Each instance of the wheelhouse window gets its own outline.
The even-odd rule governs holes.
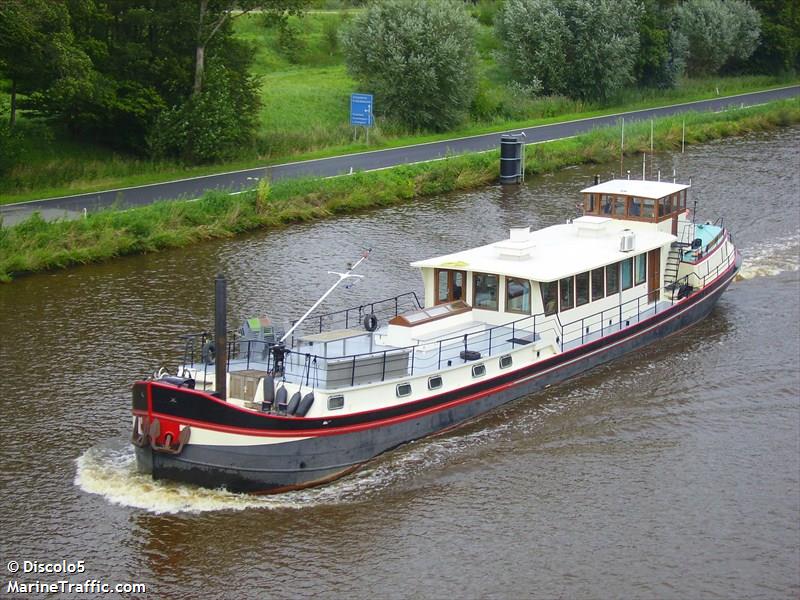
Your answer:
[[[663,217],[671,215],[672,209],[672,200],[673,196],[667,196],[659,199],[658,204],[658,216]]]
[[[641,216],[641,210],[643,199],[638,197],[632,197],[629,206],[629,216],[637,217]]]
[[[604,269],[602,268],[592,270],[591,275],[591,294],[592,302],[601,299],[605,296],[604,281]]]
[[[473,273],[473,286],[474,290],[473,305],[474,308],[489,310],[498,310],[498,298],[499,276],[493,274]]]
[[[652,219],[655,215],[655,205],[656,201],[653,199],[642,199],[641,212],[641,218]]]
[[[610,195],[604,194],[601,201],[601,210],[603,214],[610,215],[612,212],[612,208],[614,201],[614,196]]]
[[[614,205],[614,216],[626,216],[626,203],[627,197],[621,196],[617,196]]]
[[[613,263],[615,264],[605,266],[606,274],[606,295],[610,295],[619,292],[619,263]]]
[[[646,279],[646,254],[640,254],[635,257],[635,285],[639,285],[645,283]]]
[[[585,194],[585,211],[588,213],[593,213],[597,212],[599,202],[598,201],[598,197],[595,193]]]
[[[508,277],[506,279],[506,311],[516,313],[531,314],[531,296],[530,281]]]
[[[463,299],[465,290],[466,272],[462,271],[443,269],[435,269],[436,304],[440,304]]]
[[[569,277],[559,280],[560,312],[574,308],[574,277]]]
[[[590,272],[586,272],[575,275],[575,288],[576,306],[581,306],[589,303],[590,299],[589,293],[590,294],[589,284]]]
[[[553,281],[551,282],[541,282],[540,286],[544,312],[546,316],[552,315],[556,313],[558,309],[558,282]]]

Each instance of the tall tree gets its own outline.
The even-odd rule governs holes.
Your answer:
[[[75,46],[70,26],[69,13],[63,4],[46,0],[3,0],[0,4],[0,70],[10,81],[11,110],[10,115],[10,126],[15,124],[18,94],[28,94],[48,87],[61,76],[66,76],[65,67],[71,55],[80,59],[80,53]]]
[[[278,16],[284,16],[288,14],[299,14],[309,4],[310,0],[188,0],[197,2],[195,58],[194,78],[192,94],[197,95],[202,91],[204,79],[206,59],[206,50],[209,45],[225,26],[229,26],[232,20],[256,10]]]

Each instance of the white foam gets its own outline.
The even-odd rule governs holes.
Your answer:
[[[510,428],[523,430],[541,419],[544,414],[558,411],[564,407],[551,404],[522,411],[512,420],[481,427],[477,430],[430,437],[380,457],[349,476],[323,486],[287,493],[263,496],[233,493],[222,489],[213,490],[167,481],[154,481],[150,475],[137,472],[134,450],[127,440],[110,440],[105,443],[88,449],[76,461],[77,468],[74,483],[84,492],[99,495],[112,504],[140,509],[157,514],[192,513],[253,509],[303,509],[311,506],[363,502],[367,496],[416,477],[421,470],[429,470],[445,465],[454,457],[462,455],[466,451],[492,442],[507,435]]]
[[[798,271],[800,267],[800,231],[792,235],[762,243],[756,247],[742,249],[743,263],[736,280],[749,280],[757,277],[774,276],[784,272]]]

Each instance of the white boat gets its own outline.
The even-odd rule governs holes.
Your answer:
[[[720,223],[695,224],[688,209],[689,184],[624,179],[602,182],[582,190],[583,216],[533,232],[527,226],[511,229],[509,238],[488,245],[414,262],[423,277],[424,301],[412,293],[324,315],[311,315],[286,335],[279,334],[267,318],[249,319],[235,336],[224,342],[225,328],[218,327],[216,357],[209,336],[190,336],[176,375],[161,374],[133,385],[133,436],[139,468],[153,476],[238,491],[277,492],[326,482],[349,472],[389,449],[465,422],[496,407],[614,359],[690,326],[708,314],[737,272],[741,262],[729,232]]]

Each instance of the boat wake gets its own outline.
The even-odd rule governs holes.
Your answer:
[[[765,242],[754,248],[746,248],[742,250],[743,258],[743,264],[736,280],[746,280],[766,276],[775,276],[781,273],[800,270],[800,231],[793,235],[782,238],[778,238],[770,242]]]
[[[512,424],[506,421],[489,424],[466,425],[455,432],[427,438],[376,458],[355,473],[324,486],[274,495],[257,495],[233,493],[223,489],[209,489],[168,481],[154,481],[150,475],[137,472],[134,450],[127,439],[112,439],[88,449],[76,461],[75,485],[86,493],[99,495],[112,504],[141,509],[154,514],[199,513],[214,511],[236,511],[248,509],[307,509],[314,506],[363,502],[385,489],[417,480],[421,471],[432,471],[467,452],[476,450],[507,435]],[[561,404],[556,402],[525,409],[523,415],[517,415],[513,427],[530,426],[541,421],[544,416],[560,410]]]

